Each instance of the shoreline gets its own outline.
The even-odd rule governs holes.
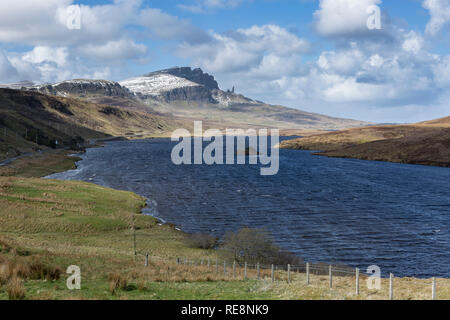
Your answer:
[[[54,179],[50,178],[52,175],[66,172],[79,169],[77,163],[83,161],[84,159],[78,156],[85,154],[88,149],[95,148],[103,148],[105,142],[128,141],[134,141],[123,137],[112,137],[110,138],[103,138],[92,140],[90,141],[90,145],[82,147],[84,150],[77,152],[68,155],[68,158],[73,158],[73,164],[74,168],[66,170],[56,172],[46,176],[40,177],[41,179],[56,180]],[[141,209],[141,214],[154,218],[158,223],[160,225],[170,226],[175,230],[187,235],[191,233],[189,233],[184,231],[174,223],[168,222],[161,218],[154,215],[145,213],[144,210],[149,207],[149,202],[153,200],[144,195],[134,192],[133,193],[141,197],[145,200],[146,206]],[[124,191],[112,187],[98,184],[91,181],[82,181],[89,183],[102,187],[109,188],[118,191]],[[153,137],[151,138],[145,138],[142,140],[149,139],[157,139],[161,137]],[[72,181],[74,180],[56,179],[59,181]],[[135,140],[141,140],[140,138]],[[32,157],[32,154],[28,155]]]

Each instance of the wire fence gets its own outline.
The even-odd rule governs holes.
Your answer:
[[[229,280],[261,280],[276,283],[298,284],[300,281],[304,281],[303,285],[308,286],[312,285],[315,280],[317,284],[317,276],[327,277],[326,285],[331,289],[335,288],[334,280],[346,278],[348,283],[354,281],[352,294],[359,296],[361,293],[362,283],[370,278],[376,281],[377,277],[372,274],[361,272],[360,268],[355,268],[339,265],[329,265],[322,263],[304,263],[292,265],[273,265],[256,263],[243,263],[220,261],[217,259],[208,258],[197,260],[177,257],[173,262],[178,265],[186,267],[204,267],[210,272]],[[421,290],[426,290],[424,296],[428,296],[432,300],[437,300],[437,280],[434,276],[428,285],[424,286]],[[391,272],[386,280],[389,281],[389,289],[385,299],[394,300],[395,286],[395,277]],[[141,256],[145,259],[144,266],[148,267],[150,264],[150,260],[158,260],[168,262],[166,258],[152,257],[148,254],[137,253],[137,256]],[[323,281],[320,281],[319,285],[323,285]],[[297,276],[302,274],[302,278]],[[382,280],[381,275],[378,279]]]

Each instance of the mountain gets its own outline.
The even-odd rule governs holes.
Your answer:
[[[371,126],[315,135],[303,138],[285,141],[280,144],[282,148],[302,150],[321,150],[322,152],[316,154],[330,157],[353,158],[365,160],[387,161],[392,162],[428,165],[450,167],[450,117],[408,125]]]
[[[278,128],[284,130],[336,130],[364,126],[370,123],[354,120],[336,118],[277,105],[272,105],[249,98],[229,90],[225,91],[221,90],[215,78],[199,69],[193,69],[189,67],[177,67],[153,72],[137,77],[117,82],[105,80],[93,80],[79,79],[64,81],[56,84],[34,85],[27,86],[23,83],[15,86],[25,90],[33,91],[55,96],[81,99],[89,102],[117,107],[122,107],[136,111],[163,114],[168,117],[180,118],[188,121],[201,120],[212,126],[221,129],[228,127],[251,128]]]
[[[203,72],[200,68],[193,69],[189,67],[177,67],[158,71],[149,73],[144,77],[151,77],[159,75],[169,75],[188,80],[192,82],[206,87],[212,90],[220,90],[219,86],[217,82],[213,76]]]
[[[281,106],[271,105],[251,99],[231,91],[224,91],[220,89],[218,84],[214,77],[204,72],[200,69],[193,69],[189,67],[177,67],[154,72],[138,77],[120,81],[120,85],[127,88],[137,96],[142,102],[151,107],[155,111],[183,118],[219,122],[222,126],[259,127],[306,130],[335,130],[344,128],[357,127],[370,123],[348,119],[340,119]]]

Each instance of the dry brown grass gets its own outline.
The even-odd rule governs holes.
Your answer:
[[[10,279],[17,278],[39,280],[45,280],[54,281],[59,279],[62,273],[61,268],[52,265],[42,261],[42,257],[36,256],[31,257],[14,257],[11,259],[5,259],[4,257],[0,259],[0,282],[4,283]]]
[[[42,280],[55,281],[59,279],[62,273],[62,269],[54,265],[48,261],[50,257],[48,253],[40,254],[34,254],[25,249],[18,247],[16,247],[3,239],[0,239],[0,284],[5,284],[12,280],[17,278],[31,280]]]
[[[10,279],[6,287],[7,295],[8,293],[9,300],[21,300],[25,299],[26,291],[24,286],[23,285],[23,281],[17,277],[13,277],[15,278]]]
[[[385,161],[416,164],[443,166],[450,167],[450,127],[448,118],[412,125],[397,125],[375,126],[344,130],[336,132],[330,132],[281,142],[281,147],[291,149],[318,150],[323,151],[318,154],[331,157],[354,158],[365,160]]]
[[[54,173],[68,170],[75,169],[75,162],[81,158],[69,156],[75,152],[66,150],[51,150],[44,153],[17,159],[7,166],[0,166],[0,176],[37,177],[41,177],[50,175]],[[0,182],[0,191],[2,190],[7,191],[7,184],[5,188]]]
[[[267,283],[265,289],[266,290],[274,291],[281,299],[308,300],[389,300],[389,279],[382,278],[381,283],[381,289],[377,290],[369,290],[367,284],[367,277],[360,277],[360,294],[356,296],[356,281],[355,277],[333,277],[333,288],[329,289],[329,280],[328,276],[324,276],[310,275],[310,286],[306,285],[306,274],[294,274],[292,283],[288,284],[284,281],[276,283]],[[432,279],[403,278],[394,278],[394,300],[431,300],[432,292]],[[450,299],[450,279],[437,279],[437,299],[445,300]]]
[[[111,273],[108,275],[109,287],[111,294],[116,295],[118,289],[124,290],[127,288],[128,284],[128,280],[118,272],[113,272],[115,273]]]
[[[237,266],[234,273],[232,265],[227,265],[226,270],[226,275],[224,272],[224,267],[223,263],[218,265],[217,268],[214,262],[209,266],[205,263],[202,265],[181,264],[171,263],[163,260],[150,262],[148,267],[141,266],[134,268],[128,273],[128,277],[134,281],[159,282],[198,282],[221,281],[228,281],[245,280],[245,271],[243,266]],[[248,268],[247,271],[247,279],[257,279],[257,270]],[[271,270],[260,269],[260,279],[271,277]],[[276,276],[277,281],[281,279],[281,273],[277,273]]]

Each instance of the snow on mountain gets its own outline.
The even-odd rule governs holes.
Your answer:
[[[189,80],[168,74],[158,74],[148,77],[138,77],[129,79],[119,82],[119,84],[127,88],[132,92],[136,94],[140,94],[150,96],[160,96],[165,92],[180,88],[200,86],[200,85],[196,83]]]
[[[227,92],[220,90],[215,90],[212,92],[212,96],[220,105],[227,106],[231,106],[237,104],[260,104],[259,102],[255,101],[244,96],[239,94],[236,94],[232,92]]]
[[[220,90],[218,85],[213,76],[203,72],[200,68],[194,69],[188,67],[177,67],[149,73],[143,76],[129,79],[120,82],[121,85],[127,88],[138,96],[144,99],[151,97],[169,103],[175,101],[187,101],[206,102],[226,106],[230,106],[236,104],[255,104],[256,102],[243,96],[229,91],[227,92]]]

